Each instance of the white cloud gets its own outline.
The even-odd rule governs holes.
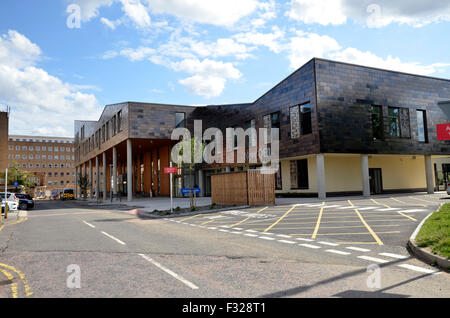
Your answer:
[[[193,22],[210,24],[222,26],[231,26],[242,18],[249,15],[256,10],[258,4],[258,0],[229,0],[225,1],[221,0],[188,0],[152,0],[148,2],[152,12],[159,14],[168,14],[176,16],[181,19]]]
[[[125,13],[127,17],[128,17],[140,28],[145,28],[150,26],[151,20],[147,7],[142,4],[140,0],[121,0],[122,5],[123,5],[122,9]]]
[[[82,21],[86,22],[90,20],[99,16],[99,9],[102,7],[106,6],[110,6],[115,2],[118,0],[67,0],[67,2],[73,3],[79,5],[81,9],[81,15]]]
[[[291,0],[290,5],[290,9],[287,13],[290,19],[301,21],[306,24],[317,23],[324,25],[330,24],[335,25],[346,23],[347,18],[343,11],[344,11],[342,0]]]
[[[264,33],[256,31],[252,31],[243,33],[236,34],[234,37],[238,42],[247,44],[251,45],[264,46],[268,47],[272,52],[276,53],[280,53],[282,49],[282,46],[280,42],[284,37],[284,32],[280,30],[277,26],[272,27],[272,32]]]
[[[106,18],[103,17],[100,19],[103,24],[104,24],[112,30],[115,30],[117,27],[118,26],[122,24],[122,21],[119,19],[115,21],[112,21]]]
[[[432,1],[412,0],[407,1],[401,0],[323,0],[319,1],[311,0],[292,0],[289,4],[289,9],[286,14],[292,19],[308,24],[316,23],[324,25],[332,24],[334,25],[345,24],[348,18],[370,27],[383,27],[392,23],[405,24],[416,27],[420,27],[433,23],[437,23],[445,21],[450,21],[450,2],[447,0],[436,0]]]
[[[292,69],[296,69],[304,64],[312,58],[317,57],[324,57],[331,52],[339,50],[341,48],[337,41],[329,36],[323,35],[323,36],[313,33],[305,33],[297,30],[297,36],[291,38],[289,44],[287,45],[288,57],[290,61],[290,66]]]
[[[156,52],[154,49],[147,47],[140,47],[137,49],[129,49],[131,48],[121,50],[119,54],[126,57],[131,61],[141,61],[149,57],[155,53]]]
[[[200,61],[197,59],[187,59],[180,62],[175,62],[171,64],[171,68],[179,72],[183,71],[194,75],[193,76],[179,81],[179,83],[187,87],[191,93],[207,98],[216,97],[222,94],[223,90],[224,90],[227,79],[238,79],[242,77],[242,73],[230,63],[219,62],[207,59]]]
[[[35,65],[40,58],[42,53],[38,46],[16,31],[9,31],[7,35],[2,35],[0,43],[0,103],[10,105],[13,109],[11,123],[11,132],[18,134],[34,134],[64,136],[73,136],[72,125],[74,118],[78,118],[80,115],[87,119],[94,118],[99,115],[98,101],[93,94],[84,93],[81,91],[89,87],[79,86],[64,82],[58,78],[49,74]]]
[[[337,52],[333,52],[329,54],[329,58],[344,62],[361,65],[397,71],[422,75],[430,75],[440,71],[445,68],[450,66],[448,63],[436,63],[428,65],[422,65],[417,62],[403,62],[397,57],[388,56],[384,59],[368,51],[364,52],[354,48],[345,48],[347,49]]]

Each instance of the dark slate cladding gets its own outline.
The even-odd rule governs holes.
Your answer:
[[[228,105],[199,107],[193,112],[192,118],[203,120],[203,129],[210,127],[216,127],[221,129],[225,135],[225,129],[228,127],[238,126],[246,128],[245,123],[254,119],[256,122],[256,128],[264,127],[263,120],[263,116],[280,111],[280,157],[284,158],[309,154],[319,152],[319,145],[314,78],[314,60],[311,60],[253,103],[248,104]],[[289,107],[311,102],[312,114],[312,134],[306,135],[296,139],[291,139],[290,134],[290,128]]]
[[[330,61],[321,59],[314,59],[316,63],[316,82],[319,118],[318,123],[320,134],[320,153],[361,153],[384,154],[430,154],[435,155],[450,154],[450,141],[437,141],[436,126],[449,120],[438,106],[438,102],[450,100],[450,80],[407,74]],[[389,106],[409,109],[410,129],[410,138],[389,138],[388,111]],[[384,139],[374,141],[373,137],[371,117],[371,105],[380,105],[383,109]],[[416,110],[426,110],[429,143],[420,143],[418,139]]]

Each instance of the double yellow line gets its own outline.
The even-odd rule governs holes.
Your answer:
[[[18,283],[14,282],[15,277],[14,276],[11,272],[15,273],[20,279],[21,280],[24,287],[25,292],[25,296],[27,297],[32,295],[31,289],[26,279],[24,274],[13,266],[1,263],[0,264],[0,271],[10,282],[11,294],[13,298],[18,298]]]

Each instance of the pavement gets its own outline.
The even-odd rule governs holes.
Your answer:
[[[313,203],[292,203],[271,207],[260,207],[163,219],[140,219],[126,211],[107,206],[96,207],[76,202],[37,202],[35,210],[29,211],[26,221],[3,228],[0,232],[0,297],[154,297],[183,298],[224,297],[400,297],[450,297],[450,275],[426,264],[410,255],[405,247],[407,240],[423,217],[448,198],[442,194],[431,195],[415,194],[377,197],[370,199],[357,198]]]

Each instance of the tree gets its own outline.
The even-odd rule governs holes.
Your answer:
[[[87,190],[90,186],[90,181],[88,176],[86,175],[79,174],[78,179],[78,185],[80,189],[81,194],[85,200],[87,197]]]
[[[34,174],[26,171],[24,171],[19,168],[20,166],[17,162],[13,162],[12,167],[8,168],[8,185],[13,185],[17,182],[18,186],[22,186],[27,190],[36,186],[36,184],[32,179],[34,176]],[[5,172],[2,172],[1,175],[4,180],[5,177]]]

